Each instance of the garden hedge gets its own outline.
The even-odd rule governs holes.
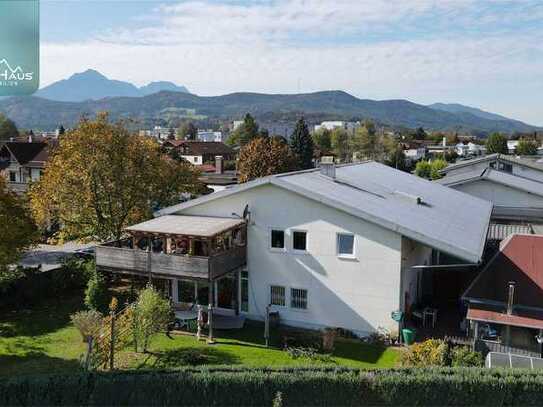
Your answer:
[[[83,373],[68,375],[24,376],[7,378],[0,381],[0,405],[101,405],[260,406],[271,406],[280,391],[283,406],[322,406],[326,405],[357,406],[380,405],[480,405],[497,406],[520,405],[543,405],[543,375],[533,371],[504,370],[487,370],[480,368],[455,368],[362,370],[334,367],[278,369],[215,367],[211,368],[187,368],[176,371],[156,371],[97,373]]]

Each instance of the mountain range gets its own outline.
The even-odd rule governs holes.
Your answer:
[[[127,82],[111,80],[95,71],[89,70],[43,88],[33,96],[7,98],[0,101],[0,113],[7,114],[20,128],[53,129],[60,124],[70,128],[83,116],[91,116],[101,111],[108,111],[112,119],[131,118],[147,125],[153,123],[168,123],[172,118],[189,117],[195,120],[206,118],[225,120],[241,119],[248,111],[258,119],[276,121],[286,118],[290,121],[294,117],[304,114],[314,120],[353,120],[372,119],[383,125],[412,128],[421,127],[431,130],[453,130],[486,133],[497,131],[509,133],[539,131],[543,129],[499,115],[463,105],[438,103],[427,106],[404,100],[380,100],[360,99],[345,92],[336,90],[299,94],[266,94],[241,92],[218,96],[204,97],[189,93],[186,88],[167,82],[154,82],[139,88]]]
[[[178,86],[171,82],[152,82],[145,86],[139,88],[131,83],[117,80],[111,80],[97,71],[90,69],[81,73],[77,73],[66,79],[56,82],[37,91],[34,95],[42,98],[59,101],[70,102],[80,102],[88,100],[97,100],[109,97],[140,97],[165,90],[170,91],[188,93],[188,90],[183,86]]]

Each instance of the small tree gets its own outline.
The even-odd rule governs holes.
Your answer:
[[[178,137],[181,139],[192,140],[196,140],[197,138],[197,133],[198,131],[195,125],[191,122],[184,122],[181,126],[178,131]]]
[[[297,123],[294,131],[291,136],[290,143],[291,150],[296,154],[300,169],[308,169],[313,167],[313,159],[314,145],[307,126],[303,117],[301,117]]]
[[[14,122],[8,118],[4,115],[0,113],[0,142],[4,141],[8,141],[12,138],[18,137],[19,132]]]
[[[430,177],[433,181],[434,180],[441,178],[443,176],[439,172],[446,167],[448,166],[447,161],[446,161],[442,159],[436,159],[431,162],[431,168]]]
[[[429,179],[430,177],[432,168],[430,162],[425,160],[420,160],[422,161],[417,162],[415,169],[415,175],[420,176],[418,177]]]
[[[107,312],[109,303],[109,294],[108,290],[107,285],[103,276],[95,269],[88,282],[87,287],[85,291],[85,305],[90,309],[98,312],[103,313]]]
[[[346,130],[339,127],[332,130],[330,137],[331,139],[331,145],[332,151],[336,158],[338,158],[341,162],[350,161],[351,155],[349,143],[349,137]]]
[[[312,138],[315,149],[315,153],[319,156],[326,155],[330,154],[332,148],[331,143],[331,132],[325,128],[321,128],[313,133]]]
[[[487,153],[490,154],[496,153],[503,154],[508,154],[507,137],[499,133],[492,133],[488,138],[486,142]]]
[[[521,155],[537,155],[538,144],[537,142],[533,140],[521,139],[518,143],[516,149],[516,154]]]
[[[102,326],[103,320],[103,316],[98,311],[90,309],[92,310],[80,311],[74,314],[70,317],[72,323],[79,331],[82,337],[84,342],[88,342],[91,338],[95,338],[98,334]]]
[[[232,132],[230,136],[227,141],[227,144],[232,145],[238,145],[243,146],[247,144],[256,138],[263,137],[267,137],[267,132],[259,131],[259,126],[251,114],[247,113],[244,118],[244,122]]]
[[[155,334],[166,330],[168,325],[172,320],[172,310],[170,302],[166,299],[149,283],[146,288],[142,290],[139,294],[133,310],[133,327],[134,341],[136,350],[147,351],[148,345],[151,337]]]

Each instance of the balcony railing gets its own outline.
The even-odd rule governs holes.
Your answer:
[[[96,263],[97,267],[108,270],[146,275],[150,272],[154,275],[168,277],[187,278],[197,278],[209,280],[215,279],[246,264],[246,247],[236,247],[209,257],[148,252],[144,250],[118,247],[107,244],[96,247]]]

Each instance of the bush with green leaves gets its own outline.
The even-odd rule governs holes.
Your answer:
[[[83,310],[85,311],[80,311],[70,316],[71,321],[73,325],[77,328],[85,342],[88,342],[90,338],[93,338],[97,336],[102,326],[103,322],[103,316],[98,311],[94,310]]]
[[[110,297],[106,281],[102,274],[95,269],[92,274],[88,282],[85,292],[85,304],[90,310],[94,310],[104,314],[108,312]]]
[[[9,376],[0,382],[0,405],[18,406],[39,405],[73,406],[84,405],[149,405],[172,406],[216,406],[220,405],[253,406],[272,405],[293,406],[400,406],[404,405],[461,406],[539,406],[543,405],[543,376],[539,371],[474,368],[412,368],[367,370],[333,366],[278,368],[258,368],[227,366],[212,367],[189,367],[174,371],[151,371],[74,373],[69,375]]]
[[[479,367],[483,366],[484,361],[481,353],[471,350],[465,346],[454,347],[451,351],[451,366],[456,367]]]
[[[444,341],[436,339],[429,339],[423,342],[412,344],[401,356],[401,362],[403,366],[421,367],[436,366],[446,366],[448,361],[448,346]]]
[[[134,341],[136,350],[147,351],[150,338],[155,334],[166,330],[173,318],[173,311],[169,300],[165,298],[150,284],[139,293],[137,301],[133,304],[133,329]]]

